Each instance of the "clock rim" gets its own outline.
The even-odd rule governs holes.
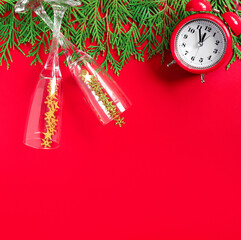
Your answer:
[[[221,67],[231,54],[232,50],[232,39],[231,34],[226,25],[222,22],[220,18],[219,18],[214,15],[207,13],[197,13],[199,14],[194,14],[187,17],[182,20],[175,28],[171,37],[171,39],[170,46],[172,55],[177,64],[186,71],[197,74],[203,74],[214,71],[215,70],[220,67]],[[187,23],[193,20],[199,19],[200,18],[210,20],[214,22],[220,26],[224,33],[226,37],[227,41],[227,45],[226,50],[222,58],[218,63],[213,66],[209,68],[203,69],[194,69],[189,67],[181,62],[178,57],[176,53],[175,46],[175,41],[178,33],[181,28]]]

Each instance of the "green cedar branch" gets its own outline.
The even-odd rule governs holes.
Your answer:
[[[79,48],[87,52],[97,59],[100,55],[103,61],[102,66],[107,69],[110,68],[118,75],[121,70],[128,62],[132,58],[142,61],[155,55],[160,54],[164,62],[166,50],[169,50],[170,38],[173,31],[178,22],[190,14],[184,11],[188,0],[87,0],[81,0],[83,4],[79,7],[69,9],[64,16],[62,30],[63,34]],[[43,63],[40,56],[40,49],[44,49],[46,54],[49,52],[50,42],[52,35],[50,30],[41,19],[33,13],[29,12],[18,15],[14,14],[14,5],[17,0],[0,0],[0,65],[5,63],[8,68],[13,60],[11,56],[11,50],[16,48],[24,54],[20,46],[27,44],[33,45],[26,56],[33,58],[32,64]],[[235,12],[235,1],[229,0],[209,0],[213,7],[222,11],[218,15],[221,19],[221,14],[227,11]],[[241,59],[241,53],[240,48],[241,42],[241,38],[233,35],[233,56],[227,67],[227,70],[236,59]],[[44,8],[53,20],[53,12],[49,5],[44,2]]]

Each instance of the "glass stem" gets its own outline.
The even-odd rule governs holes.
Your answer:
[[[53,22],[46,12],[42,4],[41,5],[35,8],[34,11],[48,26],[53,32],[53,33],[56,32],[56,29],[60,29],[60,26],[58,26],[60,24],[61,26],[61,23],[66,7],[61,6],[57,6],[53,4],[52,5],[53,8],[56,16],[55,18],[55,22],[57,22],[57,26]],[[71,56],[75,51],[75,46],[63,35],[58,30],[59,36],[59,42],[61,45],[65,53],[67,61],[69,61],[69,56]],[[81,51],[77,51],[82,53],[80,54],[82,55],[87,55],[87,54]],[[59,8],[62,8],[62,14],[61,12],[59,16],[58,14],[60,10]]]
[[[61,77],[61,72],[59,68],[59,57],[58,53],[59,47],[59,39],[61,26],[63,17],[66,10],[66,8],[56,4],[52,4],[52,6],[54,13],[53,35],[52,41],[51,48],[48,59],[46,63],[46,65],[47,67],[52,65],[52,76],[59,77]]]
[[[42,4],[41,5],[35,8],[34,11],[48,26],[54,33],[54,31],[55,25],[51,19],[46,12]],[[71,44],[68,39],[66,39],[59,31],[59,42],[63,48],[64,49],[69,46],[71,45]],[[54,20],[58,23],[60,22],[60,26],[56,26],[60,29],[63,16],[66,9],[66,7],[62,7],[63,11],[64,11],[61,18],[61,16],[56,16],[57,19]],[[59,12],[58,8],[57,10],[56,8],[56,15],[58,11]]]
[[[53,9],[54,13],[54,20],[53,33],[53,37],[54,41],[57,41],[57,43],[59,42],[60,32],[61,27],[64,14],[67,9],[67,7],[63,6],[53,3],[51,5]],[[58,44],[56,44],[57,46],[58,49]]]
[[[39,7],[34,8],[34,12],[45,22],[52,31],[54,30],[54,25],[51,19],[47,14],[42,4],[38,6]]]

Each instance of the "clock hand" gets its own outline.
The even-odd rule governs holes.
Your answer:
[[[204,34],[201,41],[203,43],[205,38],[207,34],[208,33],[204,33]]]
[[[209,35],[205,40],[204,38],[204,42],[210,37]]]
[[[199,28],[199,43],[203,42],[202,41],[202,39],[201,28]]]
[[[195,59],[196,58],[198,53],[200,49],[200,48],[199,46],[195,55]]]
[[[201,28],[199,28],[199,38],[198,47],[204,46],[203,45],[203,40],[204,38],[202,36],[201,32]],[[205,37],[206,32],[205,34],[204,32],[204,37]]]

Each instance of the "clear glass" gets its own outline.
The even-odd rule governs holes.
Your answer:
[[[60,142],[60,135],[62,115],[62,91],[61,78],[49,77],[41,75],[33,97],[26,128],[24,140],[24,143],[29,146],[37,149],[54,148],[58,147]]]
[[[34,11],[37,7],[41,7],[42,5],[43,0],[18,0],[16,4],[15,5],[15,12],[20,13],[26,12],[26,11],[30,9]],[[72,6],[70,7],[78,6],[82,3],[81,2],[76,0],[44,0],[47,2],[51,3],[55,3],[62,6]]]
[[[75,79],[82,90],[87,101],[96,114],[100,121],[105,124],[111,121],[111,120],[115,120],[117,125],[121,126],[123,122],[123,118],[120,117],[120,114],[130,107],[131,103],[123,92],[120,88],[102,68],[88,55],[82,51],[78,49],[68,40],[60,33],[60,43],[65,53],[70,71]],[[53,23],[45,11],[42,5],[42,0],[28,0],[29,4],[24,7],[15,7],[15,11],[22,9],[31,9],[44,20],[49,27],[53,30]],[[98,89],[95,87],[93,87],[94,81],[96,86],[98,85]],[[58,0],[54,0],[54,2],[61,2]],[[101,92],[97,90],[101,88]],[[89,79],[93,81],[87,80]]]
[[[50,53],[47,61],[43,70],[40,75],[40,79],[37,85],[33,98],[29,114],[24,143],[29,146],[40,149],[46,149],[57,148],[60,143],[61,126],[62,118],[62,107],[63,103],[62,96],[62,77],[59,65],[58,47],[59,35],[62,19],[66,8],[60,7],[57,5],[53,5],[54,15],[54,21],[53,38]]]
[[[97,64],[95,60],[85,53],[79,50],[75,47],[71,45],[71,46],[65,48],[65,51],[69,68],[72,74],[83,93],[85,98],[94,112],[102,123],[106,124],[113,120],[115,121],[116,125],[122,126],[124,119],[120,115],[130,107],[131,103],[124,93],[117,84],[110,76],[106,71]]]
[[[64,6],[68,6],[73,7],[81,5],[81,2],[77,0],[45,0],[45,2],[48,2],[52,4],[53,3],[58,4],[58,5],[63,7]]]
[[[42,5],[42,0],[18,0],[16,4],[15,5],[15,12],[18,13],[23,13],[30,9],[34,9],[38,7],[40,5]]]

